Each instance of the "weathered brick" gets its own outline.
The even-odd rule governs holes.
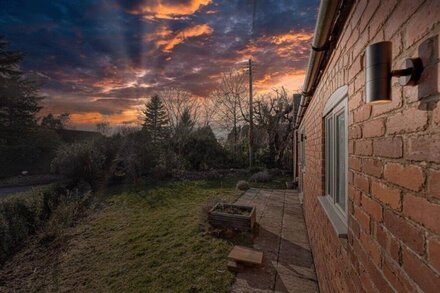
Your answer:
[[[362,137],[362,130],[360,126],[358,125],[354,125],[349,128],[349,139],[357,139]]]
[[[385,128],[384,119],[374,119],[376,120],[371,120],[364,123],[363,128],[363,134],[365,138],[377,137],[382,136],[385,134]]]
[[[358,206],[360,205],[361,199],[361,192],[353,187],[354,186],[350,186],[348,187],[349,191],[349,198]]]
[[[416,96],[418,100],[420,100],[426,97],[440,93],[439,83],[440,85],[440,64],[437,63],[432,65],[425,67],[422,75],[421,76],[417,86],[418,90]]]
[[[370,189],[370,185],[368,177],[365,176],[361,174],[355,174],[354,183],[355,186],[359,189],[364,192],[369,193]]]
[[[370,34],[373,38],[375,36],[380,28],[385,22],[389,17],[390,14],[393,10],[395,6],[398,2],[397,0],[389,0],[387,1],[380,1],[380,3],[379,7],[374,15],[368,25]]]
[[[359,108],[353,111],[354,121],[356,123],[365,121],[369,119],[371,114],[371,106],[369,105],[364,105]]]
[[[436,124],[440,124],[440,102],[438,101],[433,111],[433,122]]]
[[[370,217],[360,208],[355,206],[354,209],[354,216],[362,229],[365,233],[369,234],[370,232]]]
[[[420,109],[414,107],[394,115],[388,118],[387,126],[387,130],[388,134],[405,133],[409,133],[422,130],[426,128],[428,120],[427,112],[423,110],[418,110]]]
[[[353,236],[355,236],[357,238],[361,237],[360,236],[360,227],[358,223],[355,219],[354,217],[350,216],[350,220],[348,221],[350,230],[352,231]]]
[[[436,197],[434,198],[440,199],[440,171],[438,170],[430,170],[430,173],[428,181],[428,194],[432,197]]]
[[[409,21],[406,26],[406,34],[405,39],[407,48],[413,45],[416,41],[420,39],[428,33],[436,24],[440,22],[440,14],[437,12],[440,11],[440,1],[426,1],[422,7],[417,11]]]
[[[360,91],[356,92],[349,101],[349,110],[350,112],[360,107],[363,103],[362,91]]]
[[[397,262],[399,263],[400,261],[400,250],[401,248],[399,243],[398,240],[394,237],[381,225],[376,224],[375,235],[377,242],[382,246],[389,256]]]
[[[357,140],[355,143],[355,154],[358,155],[364,155],[371,156],[373,153],[373,145],[371,140]]]
[[[383,263],[383,272],[386,278],[391,284],[396,291],[397,292],[401,293],[406,292],[415,292],[416,290],[412,284],[410,282],[399,266],[387,258],[384,258]]]
[[[417,253],[422,254],[424,251],[424,246],[425,238],[424,234],[420,229],[413,225],[412,225],[406,220],[393,213],[391,210],[384,210],[384,223],[388,230],[401,240]]]
[[[359,29],[361,33],[362,33],[367,26],[371,18],[378,7],[380,2],[380,0],[370,0],[360,20],[359,25]]]
[[[385,38],[390,39],[398,30],[402,28],[402,24],[407,21],[412,14],[416,11],[417,7],[421,4],[422,0],[400,0],[397,6],[392,13],[389,18],[384,27]]]
[[[399,158],[403,156],[403,142],[401,137],[388,137],[386,138],[376,139],[373,143],[374,154],[377,156],[383,157],[394,158]]]
[[[349,140],[348,145],[348,154],[354,154],[355,152],[355,144],[354,140]]]
[[[374,242],[371,238],[371,236],[361,231],[360,236],[360,241],[366,252],[369,256],[376,266],[380,267],[381,263],[381,254],[379,245]]]
[[[374,262],[369,262],[365,264],[369,275],[378,291],[381,292],[394,292],[394,291],[386,280],[381,272],[373,263]]]
[[[398,210],[402,209],[401,208],[401,192],[399,189],[391,187],[376,180],[372,180],[371,189],[371,193],[373,197],[384,203],[388,205],[392,208]]]
[[[437,292],[440,287],[440,278],[416,255],[406,248],[402,250],[403,262],[403,268],[408,274],[419,286],[424,292]]]
[[[432,238],[427,241],[427,249],[428,259],[431,265],[439,272],[440,272],[440,240],[435,238]]]
[[[399,57],[403,50],[404,45],[403,42],[402,38],[402,34],[403,33],[399,32],[391,39],[392,44],[393,60],[397,59]]]
[[[354,169],[352,170],[360,171],[361,169],[361,159],[354,156],[350,156],[349,159],[349,168]]]
[[[412,165],[405,166],[401,164],[397,163],[386,163],[384,171],[384,178],[389,181],[393,183],[409,189],[415,191],[420,191],[422,188],[425,181],[425,176],[423,172],[422,168]]]
[[[370,217],[374,219],[375,221],[380,222],[382,221],[382,206],[377,202],[364,194],[362,196],[361,205],[365,212],[370,215]]]
[[[380,161],[376,159],[363,159],[362,162],[362,171],[369,175],[377,177],[381,177],[383,172],[383,166],[384,166],[383,162]]]
[[[408,144],[407,150],[406,157],[411,160],[422,161],[426,161],[431,162],[440,163],[440,133],[434,133],[436,134],[431,134],[420,136],[415,137],[411,137],[408,141],[407,146]]]
[[[435,232],[440,233],[440,205],[432,203],[421,197],[409,194],[405,194],[403,204],[403,208],[404,214],[408,216],[411,219],[417,222],[427,228]]]

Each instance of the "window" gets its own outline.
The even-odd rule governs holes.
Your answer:
[[[347,150],[348,146],[347,127],[347,87],[342,87],[335,92],[330,98],[327,103],[323,115],[324,126],[325,162],[325,195],[319,198],[322,205],[334,227],[337,233],[341,237],[346,237],[347,223]]]
[[[341,101],[325,118],[326,130],[325,135],[326,161],[325,159],[326,172],[325,176],[326,180],[326,195],[329,195],[341,214],[345,216],[346,210],[346,150],[347,146],[346,125],[346,110],[345,103]]]

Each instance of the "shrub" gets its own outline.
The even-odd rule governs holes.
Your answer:
[[[51,164],[51,171],[64,175],[75,183],[79,183],[82,179],[94,186],[98,178],[100,178],[103,174],[103,170],[106,158],[99,147],[93,142],[80,142],[82,143],[77,143],[62,145],[57,151],[56,155]]]
[[[272,178],[272,177],[267,170],[263,170],[265,171],[258,172],[252,175],[249,180],[252,182],[270,182]]]
[[[70,227],[74,225],[78,219],[84,216],[93,198],[92,194],[90,190],[86,191],[82,191],[78,189],[68,190],[64,193],[59,194],[59,198],[58,201],[59,203],[53,211],[51,216],[44,228],[44,239],[52,239],[58,237],[65,228]]]
[[[241,191],[245,191],[249,189],[250,187],[248,182],[243,180],[241,180],[237,182],[236,187],[237,189]]]
[[[32,190],[26,193],[8,197],[0,200],[0,263],[4,262],[10,255],[20,248],[28,236],[36,232],[39,227],[49,218],[52,212],[58,204],[59,200],[57,194],[57,188],[51,187],[45,190],[37,189]]]
[[[56,237],[63,228],[73,225],[80,216],[84,214],[91,201],[92,197],[90,191],[83,192],[82,190],[76,189],[72,191],[55,185],[51,185],[43,188],[35,188],[27,192],[9,196],[0,200],[0,265],[22,247],[27,238],[39,231],[43,231],[44,239],[52,238]]]
[[[216,139],[212,130],[209,126],[198,129],[190,134],[185,145],[184,144],[182,156],[188,163],[190,168],[197,170],[208,170],[212,168],[220,168],[225,165],[227,158],[227,154],[226,152]]]
[[[116,154],[112,164],[112,173],[114,177],[119,178],[128,179],[136,182],[140,177],[149,173],[157,164],[159,160],[159,151],[152,145],[151,140],[147,133],[140,131],[130,133],[125,136],[121,137],[120,146]]]

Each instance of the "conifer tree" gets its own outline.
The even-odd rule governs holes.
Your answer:
[[[143,129],[148,132],[151,138],[153,143],[158,143],[163,141],[168,138],[169,134],[169,124],[168,115],[159,95],[153,95],[149,101],[145,106],[145,110],[143,111],[144,117]]]
[[[183,111],[181,116],[175,128],[174,134],[173,137],[172,142],[174,145],[176,152],[180,155],[181,155],[183,146],[185,144],[194,128],[196,122],[192,119],[190,109],[186,107]]]
[[[23,138],[24,131],[28,130],[36,125],[36,120],[35,115],[41,108],[37,103],[43,98],[38,95],[38,90],[35,83],[25,78],[23,74],[20,70],[20,63],[23,58],[23,53],[10,51],[6,48],[8,44],[6,40],[0,36],[0,132],[1,142],[8,144],[14,143]]]

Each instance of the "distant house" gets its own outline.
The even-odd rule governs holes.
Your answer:
[[[440,0],[415,1],[375,0],[361,1],[322,1],[320,9],[295,130],[295,142],[298,153],[295,173],[303,197],[305,215],[321,292],[440,292],[440,67],[439,62]],[[424,68],[416,86],[402,86],[397,77],[391,77],[391,70],[402,69],[402,64],[406,59],[420,57]],[[391,42],[368,47],[383,41]],[[394,71],[394,75],[408,73]],[[404,85],[408,80],[400,80]]]

